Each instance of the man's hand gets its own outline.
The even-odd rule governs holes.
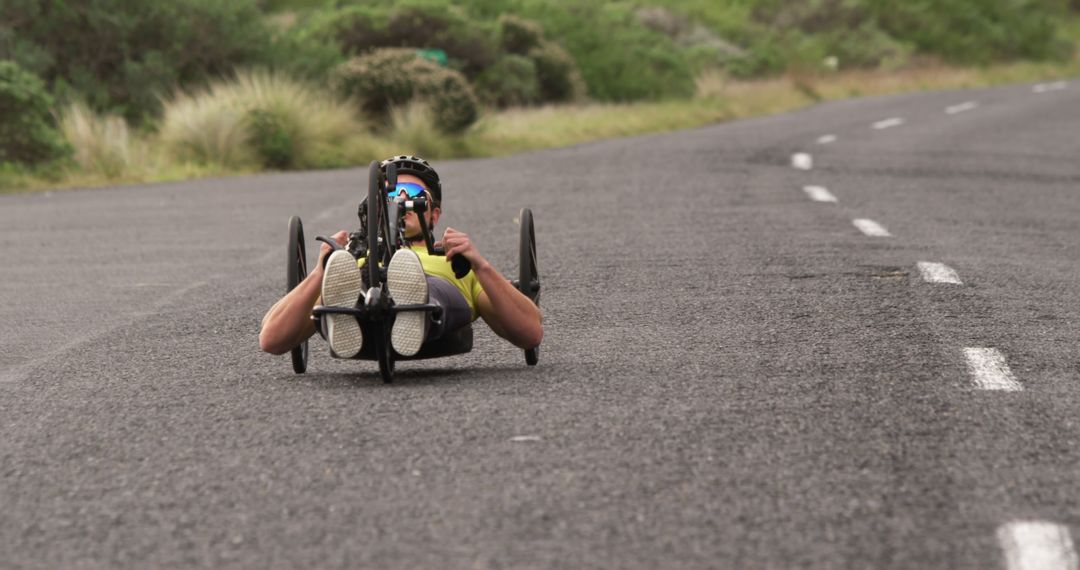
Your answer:
[[[445,251],[446,258],[450,260],[455,256],[460,255],[469,260],[475,270],[487,263],[475,246],[467,234],[448,227],[445,231],[441,243]]]
[[[324,265],[325,257],[332,252],[331,246],[325,243],[320,242],[321,248],[320,247],[319,261],[316,267],[321,269]],[[347,245],[349,233],[345,230],[341,230],[333,235],[331,238],[343,247]]]

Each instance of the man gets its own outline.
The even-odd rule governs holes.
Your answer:
[[[539,308],[498,272],[479,252],[467,234],[451,228],[445,230],[441,243],[446,257],[428,255],[416,212],[409,212],[404,216],[406,246],[398,250],[387,267],[387,289],[396,304],[433,303],[443,308],[443,318],[436,324],[428,312],[403,312],[397,314],[391,333],[391,343],[395,351],[404,356],[416,355],[422,345],[481,317],[496,334],[522,349],[538,346],[544,336]],[[315,305],[340,306],[357,306],[364,292],[359,262],[347,251],[322,244],[319,262],[302,282],[272,306],[263,319],[259,338],[261,350],[275,354],[286,353],[316,333],[311,313]],[[424,214],[427,227],[434,229],[441,214],[442,187],[438,174],[427,161],[417,157],[397,156],[381,162],[383,170],[391,163],[397,167],[398,183],[394,191],[412,197],[425,195],[430,206]],[[363,347],[363,333],[355,318],[349,315],[324,315],[326,334],[333,356],[352,359]],[[460,280],[454,276],[450,261],[459,254],[471,263],[472,271]],[[344,246],[349,233],[343,230],[332,237]]]

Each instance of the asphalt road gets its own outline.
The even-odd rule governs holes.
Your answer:
[[[260,354],[256,338],[261,315],[284,290],[286,219],[302,215],[309,236],[353,227],[366,170],[269,175],[146,186],[0,196],[0,568],[1076,568],[1072,536],[1080,521],[1080,83],[870,98],[832,103],[785,115],[491,160],[444,161],[446,223],[472,235],[482,251],[508,275],[516,272],[517,210],[528,205],[536,213],[546,334],[538,367],[525,367],[523,355],[478,324],[475,350],[466,356],[398,365],[398,382],[384,386],[373,363],[332,360],[323,342],[314,343],[309,374],[294,376],[287,358]],[[962,283],[928,283],[918,262],[945,263]],[[867,236],[852,222],[871,219],[890,235]],[[828,189],[836,203],[811,201],[807,185]]]

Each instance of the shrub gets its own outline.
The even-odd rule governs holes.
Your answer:
[[[499,38],[501,49],[510,54],[524,55],[538,47],[543,39],[542,28],[537,22],[509,14],[499,17]]]
[[[381,118],[385,116],[391,106],[403,105],[413,98],[414,92],[412,73],[426,73],[437,65],[420,59],[414,50],[386,48],[375,51],[367,55],[351,59],[337,67],[331,74],[331,85],[339,94],[355,99],[364,113]]]
[[[160,96],[179,84],[199,83],[207,78],[230,72],[236,66],[262,62],[269,52],[271,37],[255,0],[99,0],[91,1],[19,0],[0,2],[0,19],[13,35],[12,45],[34,45],[36,50],[17,49],[9,54],[0,46],[0,58],[33,58],[34,68],[57,93],[77,95],[95,109],[113,109],[133,120],[140,120],[160,110]]]
[[[426,100],[434,116],[435,125],[447,132],[461,132],[478,118],[477,101],[469,84],[460,73],[439,66],[417,55],[415,50],[399,48],[384,48],[351,60],[336,69],[331,80],[338,92],[357,101],[363,112],[384,121],[392,106],[402,106],[414,100]]]
[[[438,128],[449,133],[460,133],[476,122],[479,116],[478,102],[466,79],[459,73],[441,68],[436,68],[437,72],[430,74],[418,87],[419,99],[427,102],[431,107]]]
[[[97,174],[109,179],[116,179],[143,165],[145,154],[131,133],[127,123],[122,117],[114,115],[98,116],[83,103],[76,103],[69,106],[61,116],[60,125],[65,138],[74,150],[74,159],[84,171]]]
[[[694,92],[694,73],[682,51],[664,34],[647,28],[638,21],[631,5],[622,3],[577,3],[567,9],[551,9],[542,3],[528,3],[522,14],[541,20],[546,36],[556,38],[578,67],[590,97],[620,101],[689,96]],[[545,63],[535,59],[539,73],[544,74]]]
[[[544,41],[540,45],[529,51],[529,57],[535,66],[541,99],[546,102],[559,102],[574,101],[584,97],[585,87],[579,71],[573,59],[566,51],[556,44]]]
[[[530,105],[540,101],[540,84],[538,80],[537,68],[533,60],[525,56],[509,54],[502,57],[496,63],[477,78],[476,85],[480,98],[487,104],[502,107]]]
[[[498,54],[494,27],[471,20],[458,8],[442,2],[413,2],[391,7],[354,6],[333,12],[331,16],[324,16],[312,24],[317,33],[335,38],[344,53],[355,56],[362,55],[381,48],[423,48],[443,50],[448,55],[449,66],[463,73],[469,78],[474,78],[494,62]]]
[[[264,166],[277,169],[287,169],[296,162],[296,151],[294,142],[290,134],[287,118],[271,110],[262,108],[254,108],[247,112],[246,117],[248,132],[252,146]]]
[[[865,0],[865,4],[884,30],[902,41],[911,42],[919,52],[939,55],[949,60],[962,63],[987,63],[996,60],[1022,58],[1042,60],[1069,57],[1072,47],[1061,36],[1057,19],[1064,16],[1064,6],[1054,0],[1023,0],[1012,2],[973,2],[969,0],[914,0],[903,2],[887,2],[883,0]]]
[[[239,73],[233,80],[215,83],[203,91],[192,94],[179,93],[166,102],[160,132],[162,140],[179,159],[237,168],[259,165],[275,168],[299,168],[337,166],[346,164],[345,145],[350,136],[358,132],[360,127],[349,105],[319,91],[281,75],[262,72]]]
[[[280,30],[275,36],[270,52],[266,54],[265,61],[273,63],[274,68],[292,77],[315,82],[324,81],[333,68],[342,63],[347,59],[334,39],[318,33],[310,23],[321,16],[321,11],[297,17],[296,21],[286,21],[279,24]]]
[[[68,150],[53,124],[50,112],[53,102],[40,78],[24,70],[12,61],[0,61],[0,163],[10,161],[31,165],[46,162],[63,156]]]
[[[858,67],[870,67],[893,64],[905,60],[912,51],[960,63],[985,63],[1016,58],[1049,59],[1069,56],[1069,45],[1062,38],[1054,18],[1065,13],[1060,0],[1019,0],[1014,2],[963,0],[914,0],[902,2],[883,0],[817,0],[813,2],[790,0],[770,0],[757,3],[751,13],[753,21],[771,31],[769,37],[755,43],[754,51],[783,52],[779,62],[757,55],[758,67],[771,72],[782,66],[802,65],[823,53],[837,56],[842,64]]]

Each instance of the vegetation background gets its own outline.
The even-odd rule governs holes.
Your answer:
[[[576,0],[97,0],[4,0],[0,5],[0,190],[161,180],[259,170],[343,167],[406,151],[436,158],[498,154],[613,136],[693,126],[739,116],[780,111],[826,98],[924,88],[968,86],[1079,74],[1080,0]]]

